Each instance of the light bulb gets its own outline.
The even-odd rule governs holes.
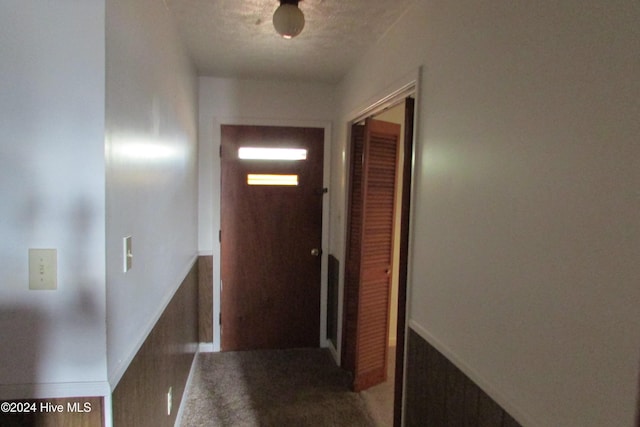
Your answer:
[[[284,3],[282,3],[276,10],[273,16],[273,24],[276,31],[286,39],[290,39],[298,35],[303,30],[305,23],[304,15],[297,5]]]

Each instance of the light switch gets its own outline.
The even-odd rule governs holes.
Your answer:
[[[132,236],[128,236],[123,238],[123,270],[125,273],[132,268],[132,260],[133,256],[132,251]]]
[[[57,290],[57,249],[29,249],[29,290]]]

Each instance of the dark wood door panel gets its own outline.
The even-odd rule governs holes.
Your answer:
[[[266,348],[310,347],[319,345],[320,299],[320,275],[321,257],[311,255],[312,248],[321,248],[322,208],[322,174],[324,129],[310,128],[251,126],[222,126],[222,153],[221,266],[222,288],[221,296],[222,350],[240,350]],[[240,146],[307,148],[307,159],[295,161],[239,160],[237,153]],[[298,176],[298,186],[247,185],[247,174],[282,174]]]

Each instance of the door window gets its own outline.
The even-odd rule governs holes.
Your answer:
[[[238,148],[238,158],[244,160],[280,160],[289,161],[306,160],[307,156],[307,150],[299,148],[288,148],[248,147],[243,147]]]
[[[267,174],[247,174],[247,185],[274,186],[298,186],[298,175],[289,175]]]

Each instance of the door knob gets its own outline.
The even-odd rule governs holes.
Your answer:
[[[311,255],[316,257],[320,256],[322,252],[321,249],[317,248],[313,248],[311,251]]]

